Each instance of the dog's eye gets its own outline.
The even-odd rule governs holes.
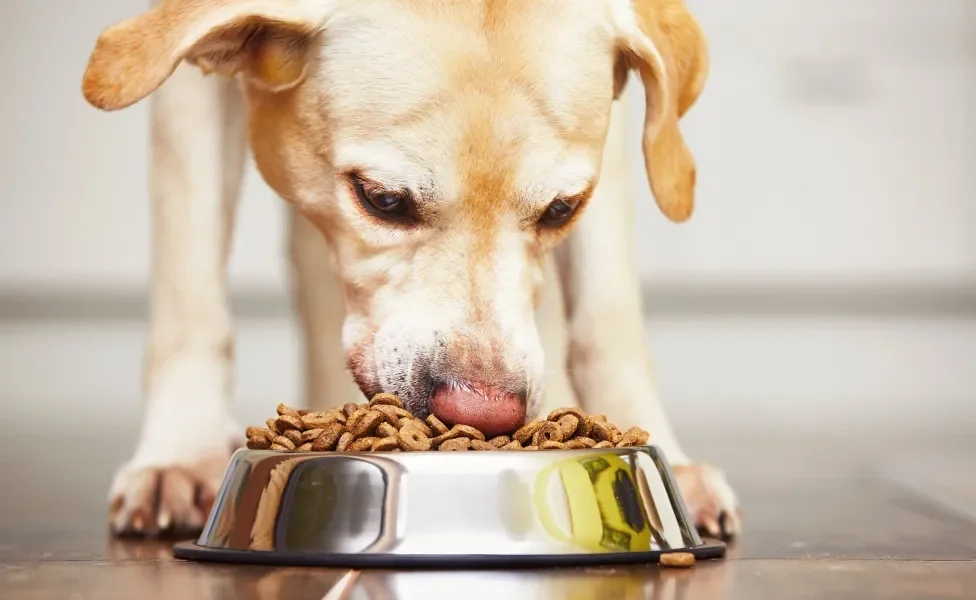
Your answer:
[[[579,203],[575,201],[564,199],[555,199],[547,208],[540,218],[538,223],[549,226],[562,224],[567,221],[574,213]]]
[[[402,191],[393,191],[381,188],[373,182],[354,176],[351,180],[358,199],[363,207],[371,214],[379,218],[390,221],[403,222],[412,220],[411,213],[411,206],[409,193]]]

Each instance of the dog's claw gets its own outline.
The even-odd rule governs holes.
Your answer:
[[[142,514],[136,514],[132,519],[132,529],[136,532],[140,532],[140,533],[145,531],[145,522],[144,518]]]
[[[705,534],[716,538],[721,536],[722,530],[717,520],[710,516],[702,516],[701,521],[701,526]]]
[[[207,453],[190,464],[161,466],[136,466],[131,463],[123,467],[116,476],[110,497],[110,522],[114,534],[153,537],[174,532],[193,533],[200,531],[210,511],[230,455],[222,451]]]
[[[721,472],[713,466],[701,463],[686,465],[675,465],[673,470],[689,513],[700,532],[707,536],[727,540],[734,538],[740,533],[741,520],[737,498]]]

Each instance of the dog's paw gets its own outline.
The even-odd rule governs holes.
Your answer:
[[[688,511],[696,526],[704,535],[727,540],[737,536],[741,529],[741,514],[737,498],[722,472],[713,466],[705,463],[694,463],[687,465],[676,465],[672,468]]]
[[[152,537],[171,534],[192,534],[200,531],[209,515],[222,481],[223,475],[234,448],[229,446],[225,449],[213,449],[205,451],[193,457],[172,463],[134,460],[122,466],[116,474],[109,497],[110,526],[114,535]]]

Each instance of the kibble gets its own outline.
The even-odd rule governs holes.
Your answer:
[[[290,439],[284,436],[276,436],[272,441],[274,445],[282,446],[289,450],[293,450],[296,448],[296,444]]]
[[[459,437],[451,439],[445,441],[439,445],[438,450],[443,451],[465,451],[469,450],[471,440],[466,437]]]
[[[366,436],[368,437],[359,438],[355,440],[349,445],[348,450],[354,452],[360,452],[374,449],[373,445],[380,440],[376,437]]]
[[[296,430],[301,431],[304,427],[304,426],[300,418],[296,415],[287,414],[278,417],[275,421],[276,429],[281,433],[290,430]]]
[[[334,449],[342,436],[347,433],[342,425],[335,423],[323,429],[319,436],[313,442],[313,451],[326,451]]]
[[[541,446],[545,442],[563,442],[563,431],[557,423],[546,421],[536,430],[532,437],[532,445]]]
[[[509,436],[501,435],[503,436],[498,436],[489,440],[490,444],[497,448],[501,448],[505,446],[510,444],[512,440]]]
[[[426,422],[434,432],[436,432],[438,435],[446,433],[448,430],[447,426],[434,415],[429,415],[426,420]]]
[[[694,566],[696,560],[694,554],[686,552],[669,552],[660,554],[659,564],[664,567],[688,568]]]
[[[276,411],[279,416],[292,416],[297,418],[300,417],[300,413],[296,410],[283,403],[281,403],[277,406]]]
[[[392,436],[379,439],[372,445],[371,450],[374,451],[390,451],[399,448],[399,442],[396,436]]]
[[[398,433],[398,429],[394,426],[386,422],[382,422],[377,426],[376,430],[377,434],[385,438],[395,437]]]
[[[338,418],[334,413],[320,412],[312,412],[300,417],[302,425],[306,429],[321,429],[333,423],[338,422]]]
[[[302,443],[312,442],[320,436],[324,429],[310,429],[304,431],[301,435],[301,439]]]
[[[267,449],[271,447],[271,443],[270,439],[264,436],[256,436],[248,438],[247,447],[253,449]]]
[[[403,403],[396,395],[387,393],[381,393],[374,396],[369,402],[369,406],[374,407],[378,405],[386,405],[403,408]]]
[[[431,449],[431,440],[418,429],[410,426],[405,426],[399,430],[397,437],[399,447],[404,451],[426,451]]]
[[[402,430],[405,427],[409,426],[417,429],[427,437],[433,437],[433,431],[426,423],[411,417],[403,417],[397,421],[396,426],[398,430]]]
[[[449,426],[432,414],[422,420],[411,414],[395,394],[377,394],[367,403],[346,403],[342,408],[323,411],[297,410],[284,404],[278,404],[276,416],[266,420],[266,427],[247,427],[245,434],[248,449],[288,452],[370,452],[479,451],[524,451],[588,449],[640,446],[648,443],[649,433],[635,426],[624,431],[607,421],[604,415],[589,415],[577,408],[570,407],[553,410],[546,418],[533,421],[508,434],[488,438],[477,428],[464,424]],[[661,562],[686,560],[679,553],[662,554]]]
[[[341,434],[341,435],[336,446],[336,451],[343,452],[347,450],[355,439],[354,433],[346,432]]]

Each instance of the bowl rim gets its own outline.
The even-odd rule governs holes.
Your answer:
[[[660,550],[625,552],[556,554],[475,554],[439,555],[355,554],[223,549],[200,546],[193,539],[174,544],[173,553],[176,558],[186,560],[234,564],[361,569],[524,569],[657,563],[663,554],[686,553],[694,555],[697,560],[723,558],[728,546],[723,542],[710,539],[700,546]]]

